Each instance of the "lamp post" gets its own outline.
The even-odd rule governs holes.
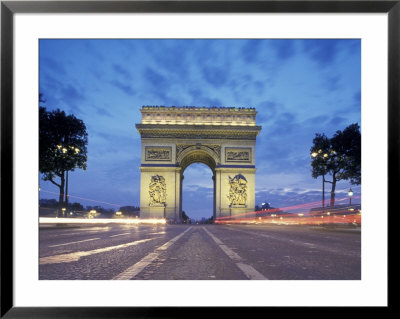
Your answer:
[[[348,192],[349,200],[349,206],[351,206],[351,197],[353,196],[353,192],[351,188],[350,188]]]

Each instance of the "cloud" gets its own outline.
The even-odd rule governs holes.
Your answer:
[[[131,75],[127,70],[127,68],[122,66],[123,65],[117,64],[113,64],[112,66],[114,71],[116,71],[116,73],[122,76],[127,80],[131,80]]]
[[[113,116],[112,114],[105,109],[100,107],[97,107],[96,112],[98,114],[102,116],[104,116],[112,118]]]
[[[49,74],[59,74],[57,75],[62,76],[66,75],[66,71],[64,66],[63,63],[54,59],[49,57],[45,57],[40,59],[40,71]]]
[[[81,104],[86,100],[86,96],[83,94],[84,90],[80,88],[77,88],[77,85],[68,84],[60,88],[60,101],[62,101],[66,106],[69,109],[74,113],[80,113],[84,112]]]
[[[122,91],[126,94],[132,96],[136,95],[136,91],[129,85],[120,81],[116,80],[112,80],[110,83],[114,86]]]
[[[256,106],[257,111],[258,111],[256,119],[258,123],[262,124],[270,121],[275,118],[278,109],[278,105],[276,102],[267,100],[262,102],[257,105]]]
[[[357,106],[360,107],[361,103],[361,92],[360,90],[358,91],[354,94],[354,101]]]
[[[191,101],[191,105],[202,106],[210,107],[213,106],[217,106],[219,107],[224,106],[221,100],[220,99],[208,96],[205,94],[206,92],[199,89],[193,89],[188,91]]]
[[[281,60],[285,60],[290,58],[295,55],[296,52],[295,43],[293,40],[281,39],[275,39],[270,41],[270,45],[272,49],[276,52],[276,56]]]
[[[241,50],[241,55],[244,61],[248,63],[254,63],[259,61],[259,55],[263,45],[264,40],[253,39],[251,40],[247,40],[244,44]]]
[[[337,128],[341,127],[345,122],[346,124],[347,119],[343,117],[337,116],[333,117],[329,122],[329,125],[333,127]]]
[[[217,67],[207,66],[208,67],[203,67],[202,71],[205,79],[208,83],[216,87],[220,87],[226,84],[228,77],[227,70],[222,68]]]
[[[330,116],[323,114],[324,115],[319,115],[311,117],[304,121],[304,126],[310,126],[314,127],[316,124],[320,125],[325,123],[326,121],[330,119]]]
[[[327,90],[331,92],[334,91],[339,90],[340,88],[340,83],[341,79],[340,76],[334,75],[332,76],[327,76],[325,80],[325,85]]]
[[[149,67],[147,67],[144,72],[144,77],[153,88],[157,88],[159,90],[164,90],[168,88],[169,84],[165,77],[160,73],[156,71]]]
[[[338,40],[332,39],[307,39],[302,41],[303,51],[314,61],[318,63],[321,66],[326,66],[333,63],[338,53],[337,46],[338,48]]]

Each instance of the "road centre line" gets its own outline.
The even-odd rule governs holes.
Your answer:
[[[48,246],[49,248],[62,246],[74,244],[78,243],[91,241],[95,240],[99,240],[101,238],[91,238],[93,239],[88,239],[79,241],[71,242],[62,244],[52,245]]]
[[[66,263],[78,261],[82,257],[89,256],[95,254],[111,251],[111,250],[122,249],[152,240],[157,238],[151,238],[149,239],[145,239],[132,242],[119,245],[106,247],[93,250],[85,251],[79,251],[71,253],[43,257],[39,259],[39,264],[42,265],[47,264]]]
[[[210,232],[204,227],[202,227],[203,229],[215,242],[225,253],[225,254],[233,260],[238,268],[243,272],[248,279],[257,280],[269,280],[265,276],[260,273],[250,265],[247,264],[242,261],[244,261],[238,254],[233,251],[220,240]]]
[[[166,250],[185,234],[187,232],[193,228],[189,226],[189,228],[161,246],[155,249],[154,251],[147,255],[139,261],[126,269],[126,270],[114,277],[113,280],[130,280],[142,271],[146,267],[156,259],[161,253],[161,252]]]

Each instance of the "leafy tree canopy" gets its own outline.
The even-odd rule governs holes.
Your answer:
[[[47,111],[45,107],[39,106],[39,170],[43,175],[45,180],[55,182],[54,178],[63,176],[65,171],[72,171],[77,168],[86,169],[87,165],[87,150],[88,136],[84,122],[73,115],[66,115],[65,112],[58,109],[54,111]]]
[[[356,123],[348,126],[342,131],[338,130],[330,139],[323,134],[317,133],[313,140],[313,144],[310,150],[311,154],[311,169],[313,179],[323,175],[324,180],[323,183],[327,182],[332,184],[331,195],[331,207],[334,203],[336,182],[342,180],[349,180],[351,184],[357,185],[361,184],[361,135],[359,125]],[[332,181],[325,181],[325,175],[331,175]]]
[[[310,151],[312,158],[311,164],[312,170],[312,177],[316,178],[319,176],[330,174],[336,181],[343,180],[348,180],[353,184],[361,184],[361,137],[359,125],[356,123],[347,127],[342,131],[337,131],[331,139],[322,134],[317,133]]]

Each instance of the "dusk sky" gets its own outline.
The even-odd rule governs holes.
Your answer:
[[[322,178],[313,179],[311,175],[310,150],[315,133],[324,133],[329,137],[353,123],[361,124],[361,40],[229,40],[183,40],[52,40],[40,40],[40,90],[46,101],[43,105],[49,110],[60,109],[84,121],[88,132],[88,154],[87,171],[77,170],[69,173],[69,187],[70,201],[92,206],[97,205],[117,210],[126,205],[139,206],[140,194],[140,161],[141,151],[140,136],[134,125],[142,120],[140,110],[143,105],[181,106],[254,107],[258,112],[256,121],[262,128],[256,143],[256,206],[266,201],[274,207],[284,207],[321,201]],[[212,170],[203,164],[193,164],[186,169],[183,187],[183,209],[190,218],[212,217]],[[340,203],[348,203],[347,193],[350,187],[354,192],[352,203],[360,203],[361,187],[340,180],[337,185],[336,196]],[[40,179],[40,198],[58,198],[58,188]],[[330,184],[326,184],[326,204],[329,200]]]

